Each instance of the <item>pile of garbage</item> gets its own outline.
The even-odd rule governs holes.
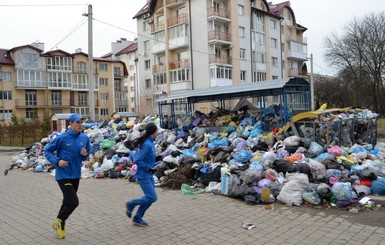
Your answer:
[[[316,205],[327,202],[339,207],[344,207],[357,203],[358,199],[370,194],[385,195],[385,143],[370,144],[357,137],[347,145],[332,145],[306,137],[301,137],[288,133],[284,133],[282,128],[276,128],[268,132],[264,131],[261,121],[256,117],[235,115],[224,112],[215,112],[208,115],[198,112],[191,115],[177,128],[172,130],[159,128],[159,134],[156,139],[157,163],[154,175],[157,185],[173,189],[181,189],[183,194],[194,194],[204,192],[210,192],[244,200],[248,203],[269,204],[277,201],[290,205],[300,205],[304,202]],[[90,156],[82,168],[82,178],[127,178],[131,181],[135,181],[134,176],[136,168],[134,161],[138,149],[130,149],[129,142],[137,138],[147,122],[155,122],[159,127],[159,118],[150,116],[138,123],[126,122],[119,118],[86,127],[84,131],[90,138],[91,146]],[[39,172],[50,172],[54,176],[54,169],[44,156],[44,146],[57,136],[61,132],[53,132],[49,136],[33,144],[12,160],[10,169],[17,168]],[[328,115],[328,120],[349,117],[358,117],[362,120],[373,118],[376,114],[366,110],[353,109],[347,112]],[[321,129],[325,119],[320,117],[318,122]]]

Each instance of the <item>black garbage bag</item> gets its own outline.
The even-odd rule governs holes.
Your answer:
[[[196,159],[194,157],[190,156],[185,156],[181,158],[180,159],[180,163],[182,164],[186,164],[193,165],[196,161]]]
[[[273,169],[278,173],[283,172],[281,173],[286,174],[288,172],[290,173],[295,172],[297,171],[295,166],[282,159],[275,159],[272,164],[271,168]]]
[[[199,182],[200,182],[206,186],[208,186],[209,182],[213,182],[212,181],[216,182],[220,182],[221,180],[221,171],[220,173],[221,166],[217,166],[215,169],[211,170],[210,169],[205,173],[201,173],[201,171],[197,180]]]
[[[222,151],[223,152],[219,152],[216,156],[215,155],[214,162],[218,162],[223,163],[227,162],[227,158],[228,158],[230,154],[226,152]]]

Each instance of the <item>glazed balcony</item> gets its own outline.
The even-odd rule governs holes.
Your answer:
[[[209,63],[212,64],[226,64],[230,65],[232,64],[231,62],[231,58],[230,58],[226,56],[217,56],[213,54],[209,56]]]
[[[183,24],[187,24],[189,23],[189,19],[187,14],[180,14],[182,15],[175,16],[171,18],[167,19],[167,26],[170,27],[176,25]]]

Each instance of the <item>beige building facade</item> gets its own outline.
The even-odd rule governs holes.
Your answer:
[[[9,50],[1,49],[0,53],[8,59],[0,59],[1,90],[0,105],[0,122],[6,123],[10,121],[12,114],[19,118],[23,118],[27,120],[41,119],[46,115],[77,113],[86,116],[90,116],[90,91],[91,93],[88,65],[88,55],[78,50],[74,54],[59,50],[44,52],[44,43],[32,43],[34,44],[16,47]],[[116,112],[129,111],[127,86],[125,86],[124,79],[128,74],[125,63],[118,60],[98,58],[94,58],[93,82],[94,104],[95,118],[89,118],[97,121],[111,119],[111,115]]]

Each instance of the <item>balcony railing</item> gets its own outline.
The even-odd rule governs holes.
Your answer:
[[[211,16],[216,16],[228,19],[230,19],[231,16],[230,15],[231,12],[227,10],[213,7],[209,7],[211,8],[208,8],[208,14],[209,18]]]
[[[155,73],[161,73],[166,71],[166,65],[164,64],[159,64],[157,65],[153,65],[152,68],[152,72]]]
[[[227,42],[231,42],[231,34],[230,34],[223,32],[215,30],[211,31],[209,31],[208,36],[209,41],[218,40]]]
[[[151,27],[151,32],[155,32],[157,31],[164,30],[165,26],[165,25],[164,21],[160,21],[162,22],[153,23]]]
[[[288,76],[308,76],[308,75],[307,71],[302,69],[296,68],[289,68],[288,71]]]
[[[173,5],[181,4],[185,3],[185,0],[166,0],[166,6]]]
[[[173,61],[169,62],[169,70],[171,70],[183,68],[189,68],[190,66],[190,64],[189,59],[185,59],[181,60]]]
[[[187,24],[189,20],[187,14],[183,14],[167,19],[167,23],[168,27],[180,24]]]
[[[213,63],[226,64],[231,64],[231,58],[230,58],[226,56],[222,56],[210,55],[209,61],[211,65]]]

